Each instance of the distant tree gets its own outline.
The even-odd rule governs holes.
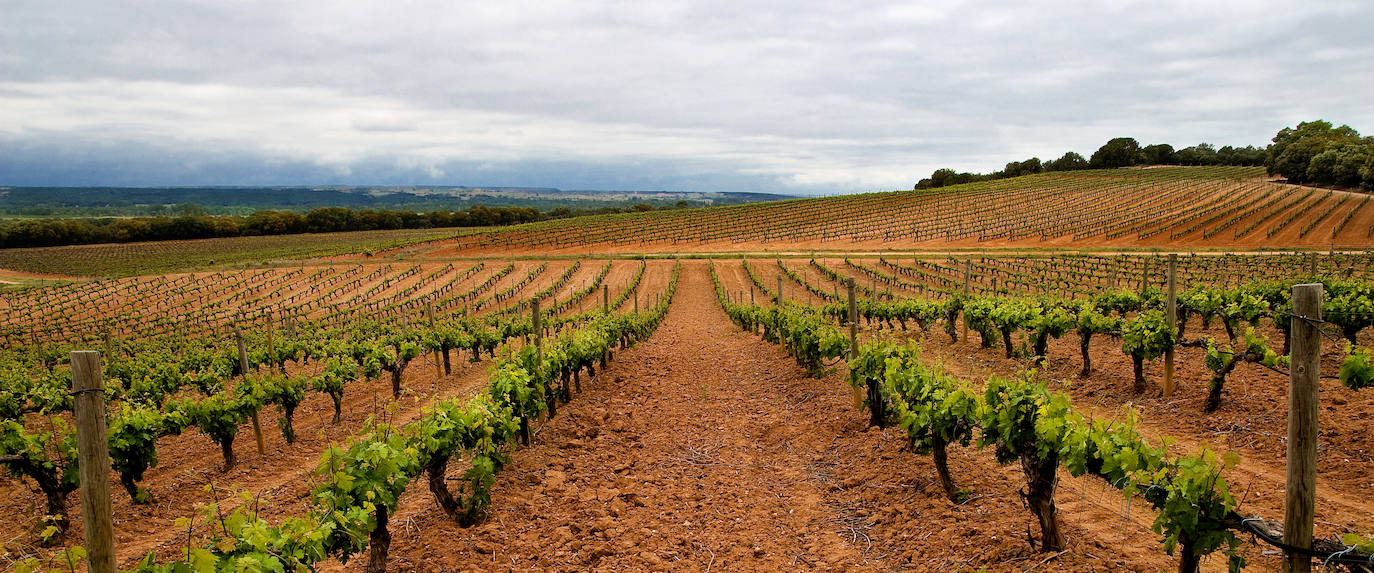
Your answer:
[[[1331,123],[1323,120],[1309,122],[1301,122],[1294,128],[1285,127],[1278,132],[1266,150],[1265,165],[1270,175],[1281,175],[1293,182],[1298,183],[1306,180],[1306,171],[1311,158],[1325,151],[1327,145],[1337,143],[1352,143],[1360,141],[1359,133],[1347,125],[1333,127]],[[1288,154],[1291,147],[1302,142],[1307,142],[1300,148]]]
[[[1004,177],[1015,177],[1039,173],[1043,171],[1043,166],[1039,158],[1032,158],[1027,160],[1019,162],[1011,162],[1007,163],[1002,173]]]
[[[306,216],[307,227],[310,232],[319,233],[342,231],[351,228],[352,210],[340,207],[325,207],[311,210]]]
[[[1307,181],[1353,187],[1361,185],[1365,178],[1360,170],[1374,158],[1374,144],[1358,143],[1347,143],[1330,146],[1322,152],[1311,158],[1306,174]]]
[[[1176,164],[1175,151],[1171,145],[1167,144],[1153,144],[1143,148],[1142,153],[1144,157],[1144,163],[1154,165],[1171,165]]]
[[[1097,169],[1126,167],[1140,164],[1143,160],[1140,145],[1134,138],[1126,137],[1112,139],[1094,152],[1089,160],[1090,167]]]
[[[1046,166],[1046,171],[1067,171],[1087,169],[1090,163],[1081,155],[1075,152],[1069,151],[1060,158],[1050,162]]]
[[[1291,183],[1300,184],[1309,181],[1308,172],[1312,159],[1323,153],[1331,142],[1330,140],[1322,137],[1306,137],[1286,145],[1273,163],[1274,172],[1283,176]]]
[[[930,187],[937,188],[954,184],[955,179],[958,177],[958,173],[952,169],[945,168],[935,170],[929,178],[931,182]]]
[[[497,217],[493,210],[483,205],[474,205],[468,209],[468,212],[472,226],[486,226],[493,225],[498,223]]]
[[[1194,146],[1178,150],[1175,155],[1179,164],[1195,166],[1214,165],[1218,163],[1218,154],[1214,147],[1210,144],[1204,142]]]
[[[204,207],[195,203],[182,203],[175,206],[173,210],[175,214],[184,217],[194,217],[205,216],[207,213]]]
[[[1223,165],[1252,166],[1264,165],[1265,151],[1254,146],[1247,146],[1243,148],[1237,148],[1230,146],[1224,146],[1217,150],[1217,163]]]
[[[652,206],[644,203],[639,203],[632,207],[633,211],[638,212],[645,212],[654,210]]]
[[[213,229],[213,235],[217,237],[230,237],[239,236],[241,232],[237,221],[231,217],[220,216],[220,217],[210,217],[210,223]]]

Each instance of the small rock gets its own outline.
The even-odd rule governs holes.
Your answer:
[[[663,564],[663,560],[654,553],[646,551],[639,553],[638,557],[651,567],[661,567]]]

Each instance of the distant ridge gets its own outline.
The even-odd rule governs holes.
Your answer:
[[[1290,185],[1270,180],[1262,167],[1144,167],[1047,173],[932,189],[804,199],[709,209],[623,214],[533,223],[466,235],[447,242],[451,251],[477,253],[527,248],[571,252],[708,252],[754,250],[788,251],[873,249],[1013,247],[1130,248],[1138,247],[1237,248],[1363,248],[1374,245],[1374,208],[1367,194]]]

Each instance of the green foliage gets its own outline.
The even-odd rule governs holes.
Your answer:
[[[1080,336],[1098,334],[1111,334],[1121,328],[1121,320],[1117,318],[1104,314],[1096,308],[1091,306],[1085,306],[1076,316],[1075,326]]]
[[[499,362],[490,368],[488,392],[498,406],[512,410],[516,416],[528,419],[537,416],[547,408],[545,400],[545,387],[524,368],[512,362]]]
[[[295,409],[304,398],[306,392],[313,382],[307,378],[286,376],[269,372],[265,374],[252,374],[244,378],[235,388],[235,394],[242,403],[260,406],[274,404],[281,408],[283,414],[278,420],[278,426],[288,443],[295,443],[295,434],[292,422]]]
[[[1367,554],[1374,554],[1374,535],[1368,535],[1364,536],[1354,533],[1348,533],[1341,536],[1342,542],[1351,547],[1356,551]]]
[[[1123,319],[1128,313],[1142,310],[1143,302],[1138,292],[1123,289],[1102,293],[1092,299],[1092,306],[1101,313],[1106,314],[1114,312]]]
[[[967,299],[963,305],[963,312],[969,328],[979,333],[981,337],[981,343],[984,348],[990,347],[995,339],[996,325],[990,316],[997,307],[996,300],[985,297]]]
[[[1094,152],[1089,160],[1090,167],[1097,169],[1126,167],[1139,164],[1144,162],[1145,157],[1138,142],[1133,138],[1127,137],[1113,138]]]
[[[377,426],[345,448],[331,447],[325,452],[315,472],[323,481],[312,490],[312,498],[321,511],[320,522],[331,524],[323,544],[331,555],[336,555],[344,564],[353,555],[366,549],[368,537],[378,525],[376,515],[377,509],[384,506],[390,514],[396,509],[401,494],[418,468],[418,451],[399,433],[387,426]]]
[[[112,462],[112,469],[119,473],[121,483],[126,489],[134,503],[139,504],[152,501],[147,491],[137,487],[136,482],[142,480],[147,469],[158,464],[156,441],[163,436],[179,434],[191,422],[184,413],[174,410],[165,413],[150,406],[125,403],[120,406],[108,424],[108,449]]]
[[[240,497],[241,505],[226,513],[222,511],[220,502],[197,504],[199,524],[195,518],[183,517],[175,520],[176,527],[187,529],[188,546],[183,548],[181,557],[162,564],[156,563],[156,554],[151,552],[129,573],[198,573],[251,572],[307,573],[315,570],[313,565],[327,557],[325,542],[331,535],[336,526],[335,522],[321,521],[312,516],[285,518],[278,526],[267,522],[256,512],[257,502],[244,492]],[[209,529],[209,535],[200,548],[191,545],[190,534],[200,528]]]
[[[1128,355],[1145,360],[1152,360],[1161,356],[1176,343],[1176,331],[1169,327],[1163,313],[1158,311],[1145,311],[1126,324],[1123,333],[1123,342],[1122,351]]]
[[[940,368],[927,366],[919,360],[919,348],[913,343],[898,348],[896,354],[887,358],[884,375],[886,392],[893,397],[893,416],[898,419],[900,427],[906,431],[914,450],[920,454],[930,454],[935,443],[969,445],[978,422],[979,401],[977,396]]]
[[[1065,414],[1067,431],[1064,436],[1060,451],[1061,461],[1072,475],[1092,474],[1100,477],[1115,487],[1122,489],[1129,495],[1137,490],[1133,478],[1138,472],[1154,470],[1164,466],[1166,450],[1164,446],[1152,446],[1138,432],[1138,413],[1133,409],[1126,409],[1124,421],[1118,422],[1102,419],[1087,420],[1074,411]]]
[[[1156,469],[1137,472],[1136,481],[1147,486],[1144,490],[1145,497],[1159,513],[1152,527],[1156,532],[1164,535],[1165,551],[1170,554],[1180,545],[1195,555],[1202,556],[1220,549],[1228,556],[1228,566],[1231,571],[1239,571],[1244,565],[1244,559],[1237,553],[1241,542],[1228,527],[1227,518],[1237,505],[1221,472],[1238,464],[1240,458],[1232,452],[1220,457],[1212,450],[1204,448],[1197,455],[1180,458],[1173,463]]]
[[[1277,133],[1269,147],[1265,163],[1270,175],[1282,175],[1291,183],[1307,183],[1374,186],[1374,173],[1370,169],[1370,157],[1374,155],[1374,138],[1361,138],[1357,131],[1345,125],[1334,127],[1329,121],[1300,122],[1296,128],[1284,128]]]
[[[201,432],[221,446],[226,469],[235,464],[235,459],[232,449],[232,444],[238,432],[240,424],[247,420],[250,412],[256,410],[255,406],[249,405],[224,393],[220,393],[198,399],[185,399],[169,404],[168,411],[181,414]]]
[[[53,432],[28,432],[18,420],[0,420],[0,457],[4,457],[0,464],[12,474],[32,478],[44,491],[69,492],[77,488],[78,482],[76,439],[75,431],[62,418],[52,418]]]
[[[1346,343],[1344,347],[1345,357],[1339,372],[1339,380],[1349,388],[1357,390],[1374,387],[1374,362],[1371,358],[1371,354],[1368,350]]]
[[[1068,408],[1068,399],[1065,395],[1051,393],[1028,372],[1011,379],[995,378],[989,379],[978,415],[981,432],[979,447],[993,446],[998,463],[1009,463],[1018,459],[1024,453],[1032,452],[1042,458],[1058,451],[1069,429],[1064,415]]]

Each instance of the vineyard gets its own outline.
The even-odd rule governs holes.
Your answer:
[[[241,237],[176,241],[165,241],[9,249],[0,249],[0,268],[30,273],[89,276],[125,276],[169,272],[197,268],[349,254],[360,254],[399,249],[414,243],[435,240],[463,233],[467,229],[419,229],[415,230],[369,231],[302,235]]]
[[[1374,244],[1374,211],[1366,195],[1269,182],[1262,168],[1228,167],[1163,167],[1159,168],[1050,173],[920,191],[877,193],[650,214],[629,214],[536,223],[469,234],[437,243],[435,254],[498,253],[511,249],[577,253],[594,252],[676,252],[936,249],[951,247],[1194,247],[1253,248],[1257,247],[1360,248]]]
[[[375,234],[281,243],[245,239],[111,246],[129,252],[105,261],[92,246],[3,252],[14,271],[102,277],[36,281],[0,293],[0,570],[81,571],[98,555],[124,571],[849,570],[1276,571],[1283,560],[1290,378],[1308,372],[1317,387],[1312,558],[1352,571],[1370,571],[1374,539],[1374,255],[1362,248],[1374,219],[1362,196],[1269,183],[1247,168],[1165,168],[1048,174],[928,191],[587,219],[465,234]],[[86,475],[107,462],[113,550],[89,543]],[[1229,244],[1313,244],[1310,251],[1159,254],[1115,247],[1148,244]],[[1322,285],[1319,315],[1293,294],[1300,282]],[[618,251],[714,251],[707,256],[603,256]],[[89,458],[90,420],[99,419],[104,453]],[[1105,248],[1069,253],[1048,248],[1078,242]],[[943,246],[1035,246],[964,251]]]

